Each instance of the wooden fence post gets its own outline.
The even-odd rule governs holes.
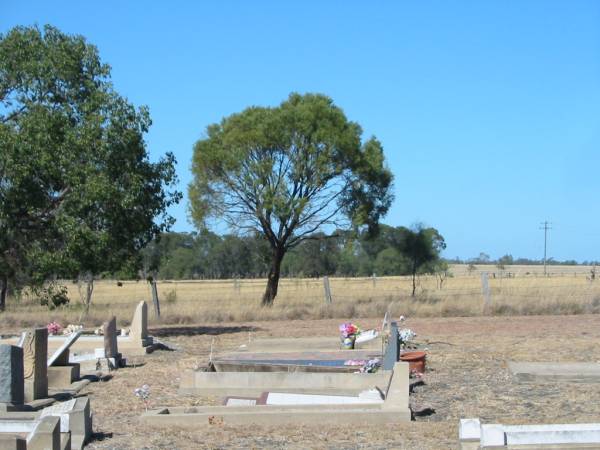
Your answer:
[[[332,303],[332,299],[330,287],[329,280],[327,276],[324,276],[323,279],[324,288],[325,302],[326,304],[330,304]]]
[[[488,272],[481,272],[481,283],[484,302],[484,313],[490,313],[491,307],[491,294],[489,284]]]
[[[156,317],[160,319],[160,307],[156,281],[154,277],[153,276],[151,283],[152,298]]]

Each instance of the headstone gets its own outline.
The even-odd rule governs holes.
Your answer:
[[[136,308],[131,325],[130,332],[129,336],[135,340],[146,340],[148,336],[147,327],[147,306],[145,302],[141,301]]]
[[[118,353],[117,340],[116,319],[117,318],[113,316],[111,320],[104,323],[103,325],[104,349],[105,357],[110,358],[117,358]]]
[[[382,364],[384,370],[390,370],[394,369],[394,365],[399,359],[400,354],[399,353],[399,338],[397,322],[390,322],[390,333],[385,351],[383,357],[383,366]]]
[[[25,398],[25,402],[29,402],[39,399],[48,397],[47,357],[48,339],[48,330],[44,328],[28,330],[23,343],[24,388]]]
[[[23,350],[16,346],[2,344],[0,347],[0,408],[9,406],[22,405],[24,401],[24,393]]]
[[[65,341],[57,351],[48,359],[47,364],[48,367],[55,365],[58,366],[64,366],[69,364],[69,350],[71,346],[75,343],[82,333],[82,330],[78,330],[67,337]]]

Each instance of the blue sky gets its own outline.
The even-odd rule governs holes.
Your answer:
[[[187,191],[193,143],[202,136],[206,126],[250,105],[276,105],[292,91],[324,93],[332,97],[351,119],[363,125],[365,136],[376,135],[383,143],[390,168],[395,174],[396,200],[384,222],[393,225],[409,225],[419,221],[438,228],[447,240],[446,257],[472,257],[482,251],[496,257],[506,254],[541,259],[543,252],[542,220],[552,221],[548,255],[557,259],[600,260],[600,1],[445,1],[409,2],[307,1],[299,2],[265,1],[163,2],[121,1],[81,2],[0,0],[0,33],[16,25],[52,24],[67,32],[81,34],[98,47],[103,61],[111,63],[114,87],[136,105],[149,105],[154,124],[146,139],[153,159],[169,150],[177,154],[181,190]],[[171,213],[177,218],[176,231],[192,230],[186,218],[187,199]]]

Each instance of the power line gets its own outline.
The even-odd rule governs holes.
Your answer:
[[[539,228],[544,230],[544,257],[543,261],[544,269],[544,274],[546,277],[547,271],[546,273],[547,253],[547,234],[548,230],[553,229],[550,227],[551,223],[552,222],[545,221],[540,225],[544,226]]]

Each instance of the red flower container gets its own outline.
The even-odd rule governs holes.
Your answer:
[[[401,354],[400,359],[402,361],[409,362],[409,369],[411,372],[414,371],[421,373],[425,373],[426,359],[426,353],[421,351],[416,351],[412,352],[406,352]]]

